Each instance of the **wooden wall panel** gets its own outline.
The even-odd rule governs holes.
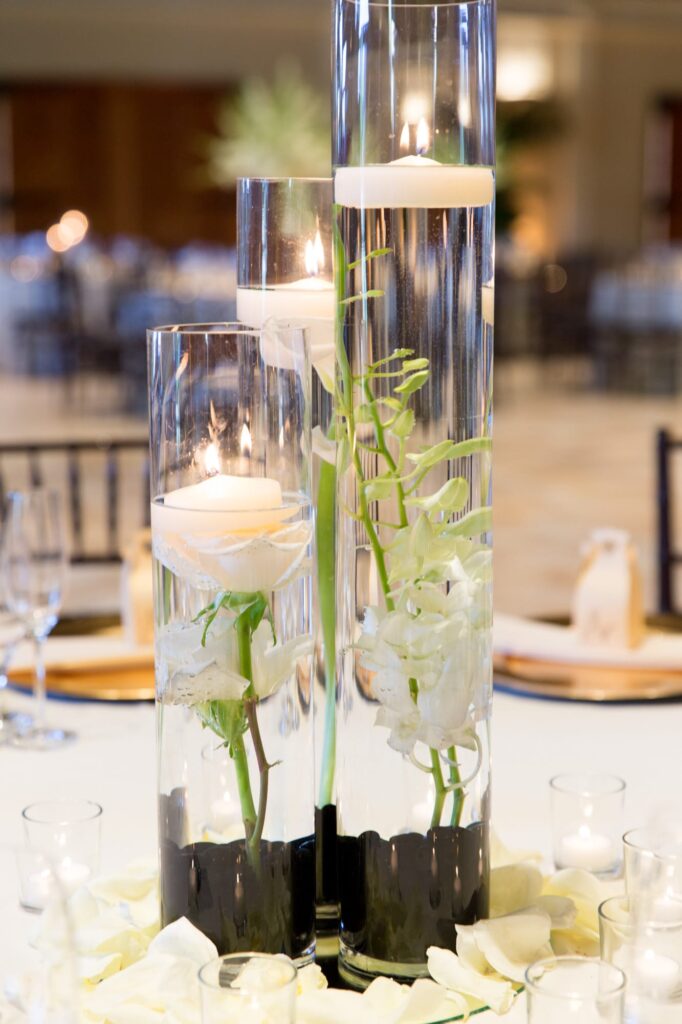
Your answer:
[[[234,243],[234,194],[208,186],[204,176],[203,149],[206,138],[213,132],[217,108],[228,87],[213,86],[85,83],[51,84],[15,84],[6,89],[11,110],[14,190],[11,203],[16,231],[44,230],[68,208],[80,208],[89,216],[94,232],[106,236],[121,233],[145,237],[169,248],[194,240]]]

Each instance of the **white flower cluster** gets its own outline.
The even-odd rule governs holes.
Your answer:
[[[157,631],[156,661],[159,698],[163,703],[191,706],[214,700],[238,701],[242,698],[250,682],[239,671],[239,655],[233,615],[221,611],[206,630],[205,622],[172,622]],[[251,636],[253,688],[258,699],[269,697],[291,676],[299,659],[309,654],[312,648],[310,636],[300,636],[283,643],[275,643],[270,623],[264,618]]]
[[[370,606],[366,609],[360,643],[363,667],[373,672],[372,695],[381,703],[375,723],[390,729],[389,744],[401,753],[411,754],[417,741],[439,751],[454,745],[476,750],[475,723],[476,717],[475,698],[485,661],[489,657],[491,550],[460,537],[449,537],[437,532],[425,514],[421,513],[413,527],[400,530],[390,548],[390,583],[397,586],[394,610]]]

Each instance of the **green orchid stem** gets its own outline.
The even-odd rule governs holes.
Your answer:
[[[450,785],[455,787],[452,789],[453,797],[453,805],[451,817],[451,824],[454,828],[460,825],[464,802],[464,793],[461,787],[461,777],[457,761],[457,755],[456,748],[452,745],[447,752],[450,763],[449,767]]]
[[[319,608],[322,636],[325,672],[325,708],[322,759],[319,798],[320,808],[333,803],[334,789],[336,745],[336,665],[335,642],[336,612],[335,589],[336,475],[336,467],[322,460],[318,490],[316,529],[317,537],[317,571]]]
[[[437,750],[430,748],[430,755],[432,768],[431,770],[435,786],[435,798],[431,821],[431,828],[435,828],[440,824],[445,800],[447,792],[444,782],[439,754]]]
[[[242,736],[233,747],[233,753],[249,860],[257,870],[260,866],[260,845],[267,806],[269,765],[266,758],[257,718],[255,695],[253,689],[253,676],[251,646],[251,628],[246,616],[238,616],[235,622],[235,627],[237,634],[238,656],[240,674],[250,682],[245,694],[244,709],[256,756],[260,778],[260,786],[257,812],[253,800],[247,757]]]

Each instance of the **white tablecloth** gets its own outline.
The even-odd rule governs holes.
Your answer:
[[[682,730],[682,704],[668,704],[603,706],[544,701],[502,694],[496,695],[493,719],[494,826],[509,845],[539,848],[549,853],[548,780],[555,773],[573,770],[613,772],[627,779],[626,828],[643,824],[659,806],[682,801],[682,764],[679,753]],[[1,747],[0,833],[0,979],[26,959],[29,933],[36,919],[18,907],[16,870],[11,845],[21,842],[21,809],[32,801],[69,796],[91,799],[103,804],[103,871],[118,868],[135,858],[156,854],[156,787],[154,710],[150,704],[109,704],[50,701],[50,721],[77,730],[78,742],[61,750],[42,753]],[[7,703],[16,710],[28,705],[28,697],[11,691]],[[506,1020],[510,1023],[525,1020],[521,1005]]]

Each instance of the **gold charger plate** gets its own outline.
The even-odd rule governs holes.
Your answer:
[[[142,657],[137,661],[128,658],[118,664],[115,660],[81,663],[66,663],[48,667],[46,678],[47,693],[54,696],[105,701],[132,701],[153,700],[155,693],[154,668],[152,660],[148,657]],[[33,686],[33,672],[24,669],[9,673],[9,682],[16,687],[28,690]]]
[[[629,669],[618,667],[578,665],[537,660],[523,657],[496,654],[494,658],[495,681],[499,688],[520,694],[586,701],[609,702],[641,701],[682,698],[682,672],[654,669]]]

